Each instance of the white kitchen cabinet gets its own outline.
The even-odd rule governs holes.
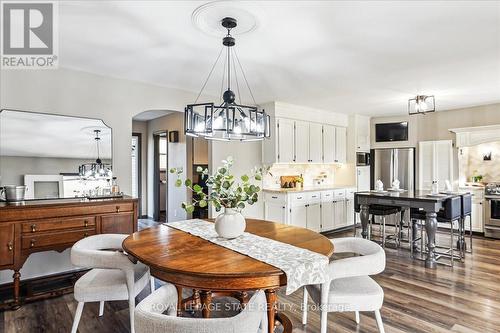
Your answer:
[[[472,231],[477,232],[483,232],[484,230],[484,211],[483,202],[478,202],[474,203],[474,201],[471,206],[471,211],[472,227]],[[469,221],[465,221],[465,226],[466,230],[469,230]]]
[[[323,140],[322,125],[317,123],[310,123],[309,126],[309,162],[316,163],[321,163],[323,160]]]
[[[346,128],[342,127],[336,127],[335,132],[335,157],[334,161],[338,163],[346,163],[347,155],[347,132]]]
[[[282,203],[270,202],[265,202],[264,208],[265,210],[265,220],[280,223],[286,224],[286,205]]]
[[[334,215],[334,203],[333,201],[330,201],[326,202],[322,202],[321,205],[321,232],[333,230],[335,228],[334,221],[335,216]]]
[[[334,202],[334,228],[336,229],[344,227],[347,225],[345,218],[345,201],[346,200],[342,199]]]
[[[444,190],[446,180],[453,181],[453,148],[451,140],[441,140],[439,141],[425,141],[419,142],[419,159],[419,170],[418,189],[423,190],[430,190],[432,186],[432,181],[438,181],[439,189]]]
[[[370,117],[366,116],[359,115],[355,115],[355,137],[356,151],[369,152],[370,150]]]
[[[370,189],[370,166],[363,166],[359,167],[356,167],[356,178],[357,190],[360,191],[369,191]]]
[[[322,131],[323,133],[322,138],[323,160],[324,163],[334,163],[335,159],[335,127],[330,125],[323,125]]]
[[[293,226],[307,228],[307,207],[304,203],[304,205],[299,205],[291,207],[290,214],[290,224]]]
[[[353,225],[354,223],[354,193],[356,192],[356,188],[350,188],[346,189],[345,212],[346,216],[345,217],[346,221],[346,225]]]
[[[311,230],[316,232],[320,232],[321,230],[321,206],[319,202],[315,202],[317,203],[308,204],[306,208],[307,214],[307,228]]]
[[[297,163],[305,163],[309,162],[309,123],[302,121],[295,121],[295,157],[294,161]]]
[[[274,139],[278,141],[278,158],[277,162],[282,163],[292,163],[295,157],[294,148],[295,127],[295,123],[293,120],[285,119],[277,119],[277,138]]]

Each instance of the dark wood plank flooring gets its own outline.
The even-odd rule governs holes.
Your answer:
[[[410,259],[407,250],[387,249],[387,267],[383,273],[375,277],[385,291],[385,298],[382,314],[386,332],[415,332],[419,333],[438,332],[457,332],[462,333],[479,332],[483,333],[500,331],[500,240],[485,239],[478,237],[474,239],[474,255],[468,254],[464,263],[457,263],[453,269],[445,266],[438,266],[437,270],[424,269],[422,262]],[[60,297],[25,305],[18,310],[0,313],[0,332],[12,333],[45,332],[69,332],[76,307],[76,303],[71,294]],[[106,302],[104,317],[98,317],[98,303],[86,303],[79,329],[80,333],[113,332],[129,332],[128,302]],[[280,307],[293,322],[295,332],[311,333],[319,331],[319,315],[317,311],[309,312],[309,323],[305,327],[301,323],[301,291],[289,296],[280,295]],[[329,332],[378,332],[373,314],[369,313],[361,313],[361,325],[356,325],[353,313],[330,313],[329,318]],[[146,290],[138,296],[137,302],[148,294],[150,290]],[[226,302],[231,300],[219,298],[218,302]],[[349,236],[345,233],[331,237]],[[215,316],[225,316],[225,313],[216,313]]]

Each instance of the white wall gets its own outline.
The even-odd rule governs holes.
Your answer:
[[[225,159],[229,156],[233,156],[234,162],[232,172],[238,180],[243,174],[249,174],[249,171],[255,166],[262,166],[262,142],[234,142],[211,141],[209,144],[209,169],[212,172],[218,167],[222,166],[221,161]],[[262,196],[262,193],[259,193],[259,201],[253,205],[249,205],[243,210],[243,214],[245,217],[263,219],[264,213],[264,208]],[[215,210],[211,210],[212,216],[215,214]],[[262,182],[258,185],[262,187]]]
[[[68,69],[61,68],[57,70],[0,70],[0,108],[6,108],[102,119],[113,131],[113,172],[117,176],[120,187],[125,193],[129,193],[131,188],[131,147],[132,117],[142,111],[156,109],[182,110],[187,103],[191,103],[197,97],[193,93],[126,80],[112,78]],[[21,271],[23,279],[65,271],[72,268],[69,259],[68,250],[60,254],[52,251],[31,255]],[[12,281],[12,271],[5,270],[0,272],[0,283]]]

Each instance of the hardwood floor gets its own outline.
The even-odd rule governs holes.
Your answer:
[[[474,254],[468,254],[465,263],[457,263],[453,269],[445,266],[438,266],[437,270],[424,269],[422,262],[410,259],[408,251],[402,250],[387,249],[387,269],[375,278],[384,289],[385,297],[382,315],[386,332],[457,332],[461,333],[478,332],[500,332],[500,240],[479,238],[474,239]],[[76,303],[71,294],[57,298],[25,305],[18,310],[0,313],[0,332],[12,333],[37,332],[69,332],[76,307]],[[104,317],[98,317],[98,304],[86,303],[79,328],[79,332],[129,332],[129,327],[127,302],[106,302]],[[319,315],[317,311],[310,311],[308,326],[301,325],[301,291],[289,296],[280,293],[280,306],[293,322],[295,332],[311,333],[319,331]],[[373,314],[361,312],[361,324],[356,326],[353,313],[330,313],[329,318],[329,332],[378,332]],[[138,296],[138,301],[148,294],[148,289]],[[215,316],[224,316],[228,314],[215,312]],[[216,302],[227,302],[231,299],[220,299]],[[333,235],[333,237],[348,236],[348,234]]]

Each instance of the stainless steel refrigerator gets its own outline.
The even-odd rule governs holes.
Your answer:
[[[384,189],[392,187],[392,183],[397,178],[400,182],[400,188],[409,191],[414,191],[415,187],[415,148],[390,148],[386,149],[371,149],[371,156],[372,160],[371,167],[371,188],[373,191],[375,182],[380,179],[384,185]]]

